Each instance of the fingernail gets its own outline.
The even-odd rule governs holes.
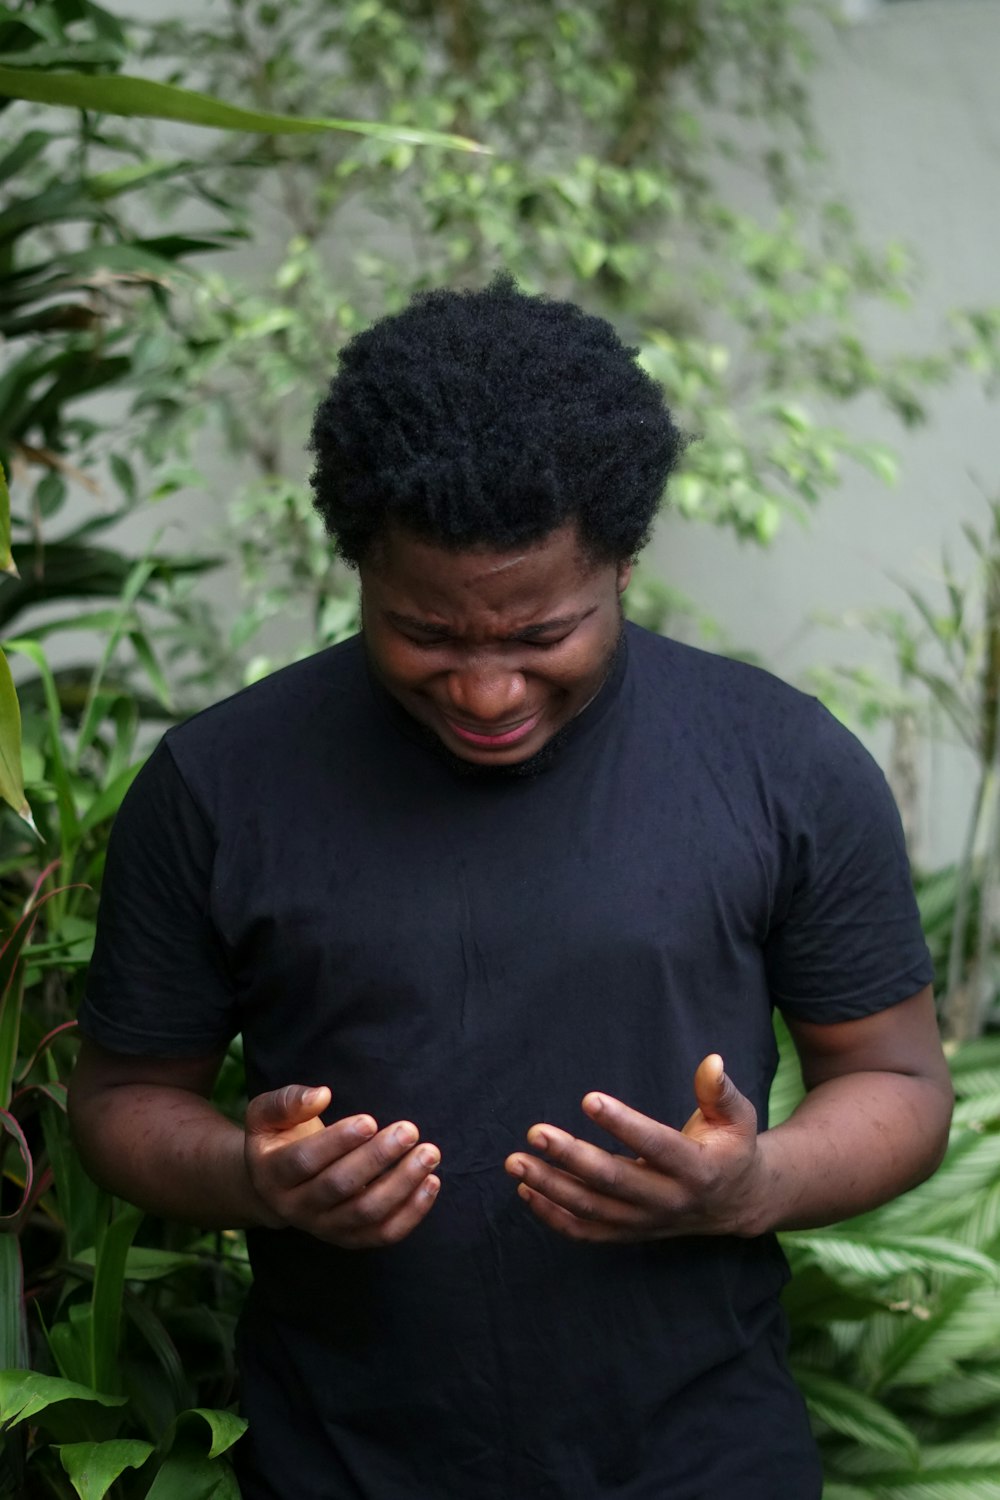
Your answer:
[[[589,1113],[594,1114],[599,1114],[604,1108],[605,1103],[604,1099],[601,1095],[594,1093],[587,1095],[584,1102]]]
[[[541,1150],[547,1150],[550,1144],[550,1140],[547,1134],[543,1131],[532,1131],[529,1135],[530,1144],[534,1147]]]
[[[368,1139],[376,1132],[377,1128],[376,1122],[370,1117],[362,1116],[356,1118],[352,1123],[351,1129],[353,1134],[359,1139]]]
[[[316,1086],[306,1088],[303,1095],[303,1101],[308,1105],[314,1104],[319,1098],[324,1091],[321,1087]]]
[[[408,1146],[414,1143],[418,1137],[418,1133],[412,1125],[403,1125],[397,1128],[393,1138],[394,1144],[398,1146]]]
[[[518,1177],[524,1176],[524,1163],[520,1158],[514,1157],[508,1160],[508,1169],[511,1174]]]
[[[440,1189],[440,1181],[435,1178],[428,1178],[422,1185],[422,1190],[425,1195],[432,1198],[436,1197]]]
[[[530,1201],[531,1195],[531,1190],[526,1186],[528,1185],[522,1183],[518,1187],[517,1191],[519,1196],[526,1202]]]
[[[436,1167],[440,1161],[440,1157],[437,1151],[429,1147],[424,1147],[418,1154],[418,1162],[424,1167],[430,1169]]]

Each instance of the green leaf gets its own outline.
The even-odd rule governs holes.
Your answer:
[[[0,650],[0,797],[34,829],[30,807],[25,796],[21,746],[21,715],[16,691],[6,655]]]
[[[198,1264],[198,1256],[190,1253],[169,1251],[153,1247],[139,1247],[132,1245],[126,1254],[124,1280],[129,1281],[151,1281],[173,1274],[176,1270],[187,1269]],[[96,1257],[93,1246],[80,1252],[74,1259],[74,1264],[93,1266]]]
[[[0,96],[130,117],[164,119],[213,128],[265,134],[309,134],[328,131],[346,131],[379,139],[483,153],[486,148],[466,137],[374,122],[329,118],[306,118],[249,109],[226,103],[207,94],[129,75],[95,76],[74,72],[41,72],[0,65]]]
[[[139,1469],[155,1450],[151,1443],[132,1439],[112,1439],[104,1442],[86,1442],[60,1445],[57,1449],[63,1467],[81,1500],[103,1500],[114,1483],[126,1468]]]
[[[836,1431],[864,1446],[888,1453],[915,1464],[919,1458],[919,1445],[916,1436],[882,1404],[849,1384],[810,1369],[795,1368],[795,1378],[812,1412]]]
[[[26,133],[0,160],[0,185],[19,173],[42,153],[48,144],[54,137],[50,131],[34,130]]]
[[[126,1397],[105,1395],[84,1385],[32,1371],[7,1369],[0,1372],[0,1424],[13,1427],[41,1413],[51,1406],[71,1400],[99,1404],[104,1407],[117,1407],[125,1404]]]
[[[20,1368],[26,1361],[26,1342],[23,1307],[23,1272],[19,1237],[13,1234],[0,1234],[0,1368]]]
[[[129,766],[114,778],[89,806],[80,824],[81,836],[89,832],[116,814],[126,793],[142,766],[142,761]]]
[[[12,1209],[0,1217],[0,1224],[8,1228],[11,1220],[16,1220],[30,1196],[34,1175],[34,1164],[31,1150],[27,1140],[18,1122],[8,1110],[0,1108],[0,1132],[5,1133],[12,1138],[20,1154],[24,1170],[24,1181],[21,1189],[20,1202]]]
[[[159,1470],[146,1496],[146,1500],[239,1500],[240,1492],[230,1468],[226,1465],[220,1465],[196,1453],[170,1454]]]
[[[63,857],[68,863],[78,841],[78,823],[72,786],[63,755],[61,735],[61,707],[55,681],[43,651],[36,641],[27,637],[8,640],[7,649],[26,655],[33,663],[41,676],[48,715],[49,742],[59,811],[60,842]]]
[[[0,571],[15,577],[19,576],[11,551],[11,535],[10,496],[3,465],[0,463]]]
[[[92,1305],[93,1317],[92,1376],[95,1384],[108,1390],[116,1388],[120,1379],[119,1341],[127,1252],[144,1217],[142,1210],[131,1206],[124,1206],[98,1235]]]
[[[937,1272],[944,1275],[984,1277],[995,1283],[1000,1277],[1000,1269],[995,1260],[970,1247],[951,1239],[936,1236],[868,1234],[863,1239],[836,1232],[796,1231],[782,1236],[783,1241],[798,1248],[805,1255],[833,1273],[839,1270],[861,1280],[882,1282],[908,1271]]]
[[[210,1435],[209,1459],[216,1459],[235,1444],[247,1429],[247,1420],[229,1411],[199,1407],[180,1413],[177,1419],[177,1432],[191,1434],[192,1428],[207,1424]]]

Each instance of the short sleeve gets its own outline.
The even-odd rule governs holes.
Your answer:
[[[163,1057],[207,1055],[226,1045],[238,1029],[233,992],[220,939],[212,924],[209,907],[214,851],[212,830],[185,783],[166,742],[162,742],[136,778],[118,814],[110,838],[99,912],[95,948],[79,1016],[80,1032],[107,1049],[122,1053]]]
[[[881,1010],[910,997],[932,981],[933,969],[921,929],[899,814],[881,770],[860,743],[824,709],[817,706],[816,733],[794,827],[789,833],[787,851],[791,864],[783,908],[775,913],[764,951],[773,1001],[791,1016],[819,1023],[855,1019]]]

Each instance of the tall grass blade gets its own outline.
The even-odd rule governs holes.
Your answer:
[[[381,140],[480,152],[486,148],[462,136],[379,123],[336,118],[291,116],[230,105],[207,94],[129,75],[97,76],[73,72],[41,72],[0,65],[0,96],[132,117],[173,120],[211,128],[246,131],[258,134],[282,134],[342,131],[370,136]]]

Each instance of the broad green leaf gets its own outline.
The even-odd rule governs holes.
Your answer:
[[[0,1368],[19,1368],[26,1362],[26,1344],[23,1308],[23,1274],[20,1243],[17,1235],[5,1233],[0,1235]]]
[[[81,1500],[103,1500],[114,1483],[126,1468],[139,1469],[155,1450],[151,1443],[132,1439],[112,1439],[104,1442],[87,1442],[61,1445],[57,1450],[63,1467]]]
[[[795,1368],[795,1377],[811,1411],[836,1431],[867,1447],[895,1455],[899,1459],[916,1463],[920,1454],[917,1437],[890,1411],[878,1401],[845,1382],[806,1368]]]
[[[952,1374],[961,1361],[988,1351],[1000,1356],[1000,1291],[993,1287],[971,1286],[957,1288],[954,1295],[943,1299],[930,1318],[901,1341],[885,1366],[884,1383],[898,1385],[926,1385]]]
[[[25,796],[21,747],[21,717],[17,694],[6,656],[0,650],[0,797],[34,829],[30,807]]]
[[[908,1271],[936,1272],[947,1275],[987,1277],[995,1284],[1000,1278],[1000,1268],[994,1260],[969,1246],[942,1237],[911,1235],[868,1235],[856,1238],[837,1232],[795,1231],[781,1238],[802,1251],[804,1255],[832,1272],[839,1270],[863,1280],[881,1282]]]
[[[160,1468],[146,1496],[146,1500],[239,1500],[240,1492],[229,1465],[217,1463],[196,1453],[170,1454]]]
[[[96,76],[73,72],[41,72],[0,65],[0,96],[130,117],[165,119],[212,128],[252,132],[256,134],[309,134],[328,131],[345,131],[384,140],[478,152],[486,150],[480,144],[461,136],[380,123],[344,119],[297,117],[234,106],[206,94],[128,75]]]
[[[969,1441],[922,1445],[918,1464],[904,1466],[895,1464],[884,1455],[869,1449],[855,1448],[837,1456],[838,1477],[865,1479],[878,1500],[1000,1500],[1000,1442]]]
[[[921,1399],[923,1407],[935,1415],[946,1416],[964,1416],[977,1411],[1000,1411],[1000,1368],[972,1369],[936,1380],[923,1391]]]
[[[216,1459],[235,1444],[246,1430],[247,1424],[245,1419],[225,1410],[202,1408],[192,1408],[178,1415],[176,1427],[179,1435],[182,1431],[189,1436],[195,1427],[200,1428],[203,1423],[208,1425],[210,1437],[209,1459]]]
[[[126,1397],[105,1395],[81,1384],[31,1371],[7,1369],[0,1372],[0,1421],[5,1425],[14,1426],[39,1414],[51,1406],[71,1400],[99,1404],[105,1407],[117,1407],[125,1404]]]

